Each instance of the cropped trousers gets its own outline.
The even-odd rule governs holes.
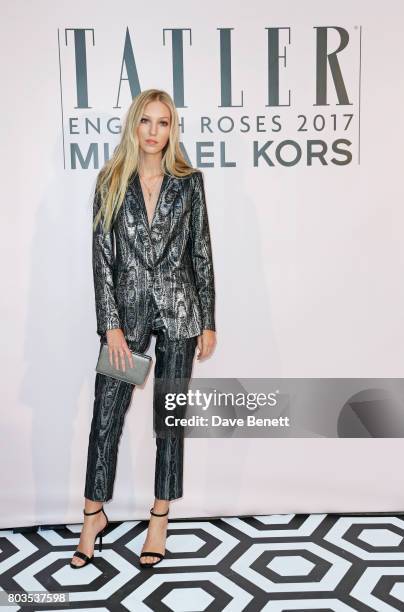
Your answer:
[[[186,392],[188,388],[197,341],[197,336],[183,339],[170,339],[153,297],[151,296],[151,306],[147,322],[149,333],[145,334],[143,346],[132,346],[128,343],[129,348],[138,352],[145,352],[149,345],[152,333],[156,333],[153,407],[156,449],[154,488],[155,497],[159,499],[171,500],[183,496],[183,475],[184,429],[181,425],[171,429],[163,426],[164,417],[174,412],[167,412],[164,400],[166,391]],[[134,385],[96,372],[93,412],[88,444],[87,464],[84,495],[90,500],[107,502],[112,498],[119,444],[123,428],[125,415],[131,402]],[[184,416],[185,408],[176,407],[173,416]],[[99,341],[107,342],[104,335]]]

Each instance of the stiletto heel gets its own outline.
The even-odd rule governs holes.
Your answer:
[[[108,528],[109,522],[108,518],[104,510],[103,505],[99,510],[92,512],[87,512],[83,508],[83,512],[85,516],[97,514],[102,511],[107,521],[105,527],[97,533],[95,538],[94,547],[98,536],[99,540],[99,552],[103,551],[102,550],[102,538]],[[94,554],[90,557],[84,553],[78,550],[76,550],[72,557],[76,556],[81,559],[85,561],[82,565],[76,565],[70,562],[70,566],[75,569],[83,567],[94,560]]]
[[[145,568],[149,568],[154,566],[159,563],[164,559],[165,555],[165,554],[160,553],[156,552],[144,551],[146,552],[141,553],[139,557],[139,563],[140,567]],[[144,563],[140,562],[140,558],[145,556],[154,556],[159,557],[158,561],[148,563]],[[162,517],[168,515],[169,511],[168,509],[167,512],[163,513],[155,513],[152,507],[149,512],[154,516]]]

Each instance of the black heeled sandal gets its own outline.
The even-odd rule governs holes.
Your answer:
[[[156,552],[150,552],[146,551],[142,553],[141,553],[139,557],[139,565],[143,568],[149,568],[154,566],[159,563],[164,559],[165,555],[165,554],[160,553]],[[140,560],[141,557],[145,557],[146,556],[152,556],[159,557],[158,561],[146,563],[142,563]],[[154,516],[158,516],[161,517],[165,516],[169,513],[169,509],[164,513],[155,513],[152,507],[149,512]]]
[[[106,531],[109,524],[108,518],[105,512],[103,506],[99,510],[92,512],[86,512],[85,509],[83,511],[84,515],[93,515],[98,513],[102,511],[107,521],[107,523],[103,529],[97,533],[95,538],[94,547],[98,536],[99,540],[99,549],[98,547],[99,552],[102,552],[102,538]],[[78,550],[77,549],[73,555],[85,561],[85,563],[78,565],[73,564],[70,560],[70,566],[75,569],[81,568],[85,566],[89,563],[93,561],[94,557],[94,554],[90,557],[84,553]]]

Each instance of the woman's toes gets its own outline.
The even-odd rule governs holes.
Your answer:
[[[142,557],[142,562],[145,563],[153,563],[159,559],[155,557],[145,556],[147,557]]]
[[[72,559],[72,564],[76,566],[80,566],[83,565],[84,561],[80,559],[75,556]]]

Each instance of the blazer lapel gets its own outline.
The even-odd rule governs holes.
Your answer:
[[[181,187],[181,181],[177,180],[173,175],[164,174],[151,225],[149,226],[143,193],[138,173],[136,172],[130,179],[128,183],[129,202],[136,220],[136,224],[138,232],[146,246],[149,250],[151,243],[155,247],[162,242],[164,235],[164,228],[168,213],[171,208],[177,194]]]

